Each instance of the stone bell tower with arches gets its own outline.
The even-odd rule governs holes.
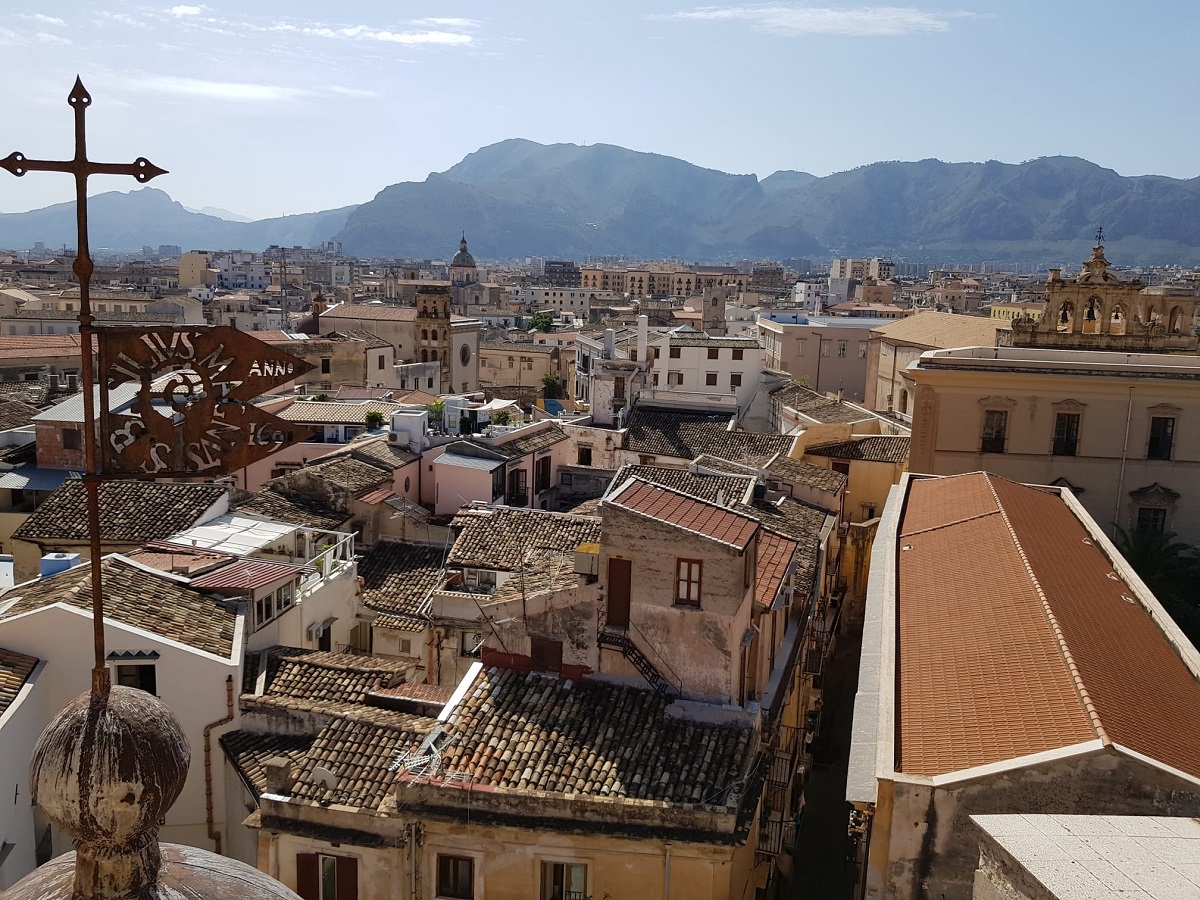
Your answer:
[[[439,392],[447,390],[451,382],[452,342],[450,330],[451,322],[450,300],[451,296],[449,288],[443,284],[419,285],[416,294],[416,319],[415,332],[417,349],[415,358],[423,363],[437,363],[440,367]]]
[[[1197,338],[1194,325],[1197,297],[1190,288],[1148,287],[1135,280],[1123,281],[1112,271],[1105,257],[1101,230],[1091,256],[1074,279],[1063,279],[1061,269],[1051,269],[1046,285],[1046,308],[1043,317],[1036,322],[1027,317],[1019,317],[1012,322],[1011,342],[1012,346],[1056,349],[1079,349],[1133,352],[1196,352]]]

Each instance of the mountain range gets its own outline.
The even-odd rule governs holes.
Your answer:
[[[447,257],[464,229],[474,254],[482,258],[615,256],[709,260],[880,255],[931,263],[987,259],[1076,263],[1085,256],[1098,224],[1109,234],[1108,257],[1117,263],[1200,262],[1200,179],[1120,175],[1081,158],[1048,157],[1021,163],[881,162],[820,178],[801,171],[779,171],[763,179],[702,168],[675,158],[607,145],[541,144],[515,138],[482,148],[443,172],[430,174],[424,181],[392,184],[361,206],[242,223],[188,210],[158,189],[102,194],[91,199],[92,246],[124,250],[170,243],[192,248],[262,248],[270,244],[311,246],[328,239],[341,240],[345,253],[362,256]],[[24,248],[40,240],[48,246],[73,245],[74,211],[69,203],[23,213],[0,215],[0,246]]]

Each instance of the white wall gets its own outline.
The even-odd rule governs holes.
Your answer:
[[[43,671],[46,665],[44,659],[34,670],[19,694],[0,718],[0,741],[5,749],[0,754],[0,842],[14,844],[13,849],[0,868],[0,891],[5,890],[36,867],[36,838],[33,807],[30,802],[29,771],[30,754],[24,751],[32,748],[46,723]]]

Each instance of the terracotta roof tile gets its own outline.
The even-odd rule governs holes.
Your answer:
[[[616,472],[609,489],[617,489],[633,476],[645,481],[661,485],[708,502],[716,502],[719,496],[728,502],[745,499],[751,495],[756,478],[750,474],[716,475],[694,473],[686,469],[654,466],[626,465]]]
[[[38,408],[20,400],[0,398],[0,431],[24,427],[32,424],[32,417],[40,412]]]
[[[488,444],[490,448],[510,459],[545,449],[567,439],[566,433],[556,424],[530,434],[523,434],[505,441]]]
[[[751,457],[768,457],[789,451],[794,441],[793,437],[777,434],[727,430],[730,414],[687,411],[654,407],[639,403],[633,408],[623,440],[623,448],[638,453],[673,457],[690,460],[707,453],[736,460]]]
[[[256,733],[245,731],[235,731],[222,735],[219,739],[226,756],[256,797],[265,792],[267,788],[264,764],[275,757],[283,757],[295,764],[301,763],[314,740],[312,735],[287,735]]]
[[[280,702],[285,705],[291,701],[303,701],[306,706],[319,705],[324,708],[361,704],[373,689],[403,681],[408,664],[381,658],[275,646],[266,652],[265,680],[261,694],[255,694],[255,700]]]
[[[441,546],[386,540],[380,540],[358,561],[358,573],[364,582],[361,600],[363,605],[375,612],[408,617],[422,617],[426,601],[431,591],[438,586],[443,576],[446,552]]]
[[[599,543],[601,523],[599,518],[529,509],[472,505],[461,509],[451,523],[458,535],[446,561],[449,566],[476,567],[502,571],[514,571],[520,568],[531,550],[554,550],[572,552],[583,543]]]
[[[772,401],[788,408],[816,422],[824,424],[850,423],[873,419],[872,414],[852,404],[825,396],[797,383],[794,383],[771,393]]]
[[[404,321],[415,321],[417,317],[417,311],[415,307],[403,307],[377,303],[348,304],[343,303],[328,309],[321,313],[320,317],[322,321],[333,319],[350,319]]]
[[[928,311],[921,311],[873,329],[873,333],[882,334],[887,340],[930,348],[953,348],[969,346],[995,346],[997,330],[1008,330],[1010,326],[1007,320],[976,316]]]
[[[635,478],[608,496],[604,502],[678,527],[741,550],[745,548],[758,530],[758,521],[750,516]]]
[[[339,456],[324,462],[311,463],[303,469],[305,474],[318,477],[346,490],[355,495],[377,489],[385,484],[390,485],[393,477],[392,470],[384,468],[377,464],[360,460],[351,456]]]
[[[99,487],[101,533],[106,544],[138,544],[167,537],[194,526],[227,492],[225,485],[200,483],[174,483],[128,480],[104,482]],[[72,543],[87,543],[88,535],[84,482],[73,478],[53,492],[22,524],[14,533],[15,538],[30,541],[56,541]]]
[[[736,726],[704,723],[667,715],[667,700],[648,690],[587,679],[575,682],[509,670],[482,670],[449,720],[450,740],[442,751],[442,773],[448,776],[465,776],[471,783],[505,789],[721,806],[736,802],[730,790],[742,775],[750,757],[751,730]]]
[[[273,487],[269,487],[238,502],[235,508],[239,511],[255,514],[286,524],[310,527],[326,530],[337,530],[346,523],[350,515],[330,509],[305,498],[301,498],[282,493]]]
[[[842,473],[813,464],[803,460],[796,460],[782,454],[771,461],[766,468],[768,475],[776,479],[790,484],[808,486],[836,494],[845,490],[849,477]]]
[[[899,540],[898,768],[909,773],[935,775],[1104,737],[1187,773],[1200,777],[1200,683],[1122,580],[1081,523],[1057,494],[977,472],[968,475],[912,481]]]
[[[876,462],[907,463],[909,456],[910,436],[868,436],[845,441],[805,447],[804,454],[850,460],[859,460]]]
[[[369,413],[378,412],[386,418],[402,406],[398,403],[372,400],[357,402],[345,402],[310,400],[297,400],[290,405],[274,413],[283,420],[305,424],[340,424],[364,426],[366,417]]]
[[[173,580],[141,569],[115,554],[102,562],[102,579],[106,618],[182,643],[227,659],[232,653],[237,614],[232,608]],[[81,565],[49,577],[9,589],[0,599],[0,605],[15,600],[0,616],[3,620],[61,602],[91,612],[90,566]]]
[[[793,557],[799,546],[796,542],[764,530],[760,536],[756,566],[756,601],[762,610],[770,607],[778,593]]]
[[[10,705],[14,702],[39,661],[37,658],[6,649],[0,647],[0,718],[5,713]]]

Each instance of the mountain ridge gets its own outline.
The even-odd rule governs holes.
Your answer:
[[[524,139],[509,139],[477,149],[443,172],[431,172],[423,181],[388,184],[366,203],[313,213],[240,223],[191,212],[155,188],[92,197],[92,245],[124,250],[167,243],[191,247],[260,249],[271,244],[313,246],[327,239],[341,240],[345,253],[362,256],[447,257],[462,230],[480,258],[615,256],[707,260],[879,255],[936,263],[967,259],[1077,261],[1099,224],[1110,234],[1110,258],[1117,262],[1200,262],[1200,178],[1180,179],[1157,175],[1125,176],[1079,157],[1050,156],[1019,163],[924,160],[879,162],[820,177],[790,168],[765,176],[726,173],[660,154],[645,153],[609,144],[541,144]],[[0,214],[0,246],[24,247],[40,240],[50,246],[73,243],[74,215],[69,203],[23,213]]]

